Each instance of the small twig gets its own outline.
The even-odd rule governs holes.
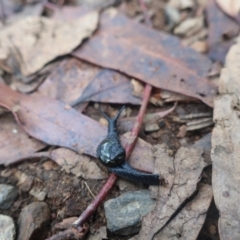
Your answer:
[[[84,181],[84,183],[86,186],[89,192],[93,198],[94,199],[95,199],[95,195],[93,194],[86,181]]]
[[[95,212],[115,183],[117,179],[117,177],[115,174],[111,173],[107,181],[93,201],[85,210],[73,224],[73,228],[71,229],[77,229],[79,233],[82,233],[84,229],[83,230],[83,225],[89,218]],[[141,127],[146,109],[149,101],[152,89],[152,85],[146,84],[144,90],[143,98],[141,107],[140,108],[136,121],[131,132],[131,143],[130,143],[125,146],[126,154],[126,158],[127,160],[130,156],[135,145],[139,131]],[[147,20],[147,16],[148,16],[145,10],[144,8],[143,12],[145,12],[144,16],[146,16],[145,21],[148,26],[151,27],[151,22]],[[55,238],[53,237],[58,235],[55,235],[48,239],[46,240],[59,240],[59,238]],[[145,6],[141,0],[139,0],[139,2],[143,8]],[[70,229],[63,232],[61,233],[68,232],[72,230]]]

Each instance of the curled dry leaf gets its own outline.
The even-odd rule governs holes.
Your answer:
[[[179,93],[199,99],[211,107],[213,104],[213,97],[216,93],[216,87],[209,82],[206,78],[210,65],[209,59],[189,48],[182,46],[180,42],[177,38],[167,34],[155,31],[132,21],[112,11],[108,11],[101,15],[99,28],[91,38],[73,53],[73,55],[80,58],[101,66],[117,70],[158,88],[164,89]]]
[[[79,113],[69,106],[59,101],[37,95],[35,96],[28,96],[14,91],[4,84],[0,82],[0,104],[12,111],[18,123],[29,135],[38,139],[50,145],[61,146],[71,149],[79,153],[84,153],[96,157],[96,148],[100,142],[104,139],[107,133],[107,128],[90,118],[83,115],[84,114]],[[131,165],[144,171],[152,172],[154,168],[154,159],[151,150],[151,145],[140,139],[139,139],[129,160]],[[132,141],[131,136],[127,134],[121,138],[123,145]],[[41,153],[37,154],[41,156]]]
[[[211,156],[213,163],[213,174],[212,181],[214,197],[216,205],[219,211],[220,218],[218,222],[220,238],[223,239],[239,239],[240,233],[240,212],[239,210],[240,194],[239,188],[240,184],[240,179],[239,175],[240,163],[239,159],[240,153],[239,143],[240,141],[240,123],[239,119],[240,115],[240,104],[239,100],[240,92],[240,84],[239,80],[240,70],[240,38],[238,37],[236,44],[231,47],[227,55],[226,60],[225,67],[222,69],[219,81],[219,91],[220,95],[215,99],[214,116],[215,126],[212,135],[212,145]]]
[[[139,240],[152,239],[157,233],[161,233],[164,229],[165,225],[184,202],[193,195],[197,188],[197,184],[201,175],[203,169],[206,165],[202,156],[203,151],[202,149],[184,148],[180,148],[174,157],[170,157],[166,148],[162,145],[155,146],[155,172],[165,179],[167,183],[167,187],[151,187],[153,197],[157,199],[157,204],[153,211],[145,217],[142,224],[142,228],[138,237]],[[199,231],[201,228],[200,224],[198,228],[194,229]]]
[[[0,117],[0,156],[1,156],[0,160],[0,164],[8,165],[28,156],[28,155],[38,151],[46,146],[46,144],[28,136],[16,123],[11,115],[7,114],[5,114]]]
[[[21,56],[22,60],[20,63],[21,72],[25,75],[30,75],[41,69],[47,63],[55,58],[69,53],[81,43],[86,38],[90,36],[97,26],[98,20],[98,12],[91,12],[77,19],[67,22],[63,22],[43,17],[28,17],[14,24],[4,28],[1,32],[0,41],[0,53],[1,59],[6,59],[9,54],[9,50],[12,44],[17,48]]]

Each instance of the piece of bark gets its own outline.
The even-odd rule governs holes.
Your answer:
[[[208,209],[210,205],[212,198],[212,187],[209,185],[201,185],[198,191],[198,195],[182,209],[174,219],[158,234],[154,235],[154,240],[180,240],[178,239],[190,240],[197,239],[199,233],[204,223]]]
[[[240,167],[240,150],[239,146],[240,138],[240,123],[239,119],[240,115],[239,99],[240,91],[240,84],[239,80],[240,70],[240,54],[239,50],[240,46],[240,38],[238,37],[236,44],[232,46],[227,55],[225,66],[222,70],[219,82],[219,91],[220,95],[215,99],[214,117],[215,125],[212,135],[212,147],[211,156],[213,163],[213,168],[212,183],[215,203],[219,211],[220,218],[218,222],[220,238],[223,239],[230,239],[235,240],[239,239],[240,233],[240,213],[239,209],[240,195],[239,187],[240,183],[239,171]]]
[[[209,59],[189,48],[182,46],[176,37],[155,31],[132,21],[110,10],[101,15],[99,28],[92,37],[73,53],[73,55],[80,58],[101,66],[117,70],[135,78],[145,82],[158,88],[164,89],[179,93],[199,99],[211,107],[213,104],[213,97],[216,93],[216,87],[209,82],[205,77],[210,67]]]
[[[159,175],[164,178],[167,184],[164,188],[163,186],[157,187],[151,187],[152,197],[157,198],[157,202],[156,206],[153,211],[149,214],[143,219],[142,228],[138,237],[139,240],[152,239],[157,233],[161,232],[164,227],[175,213],[189,197],[191,197],[197,188],[197,184],[200,178],[203,168],[207,165],[204,161],[202,154],[203,153],[202,149],[185,148],[181,147],[176,154],[175,157],[170,157],[167,150],[165,146],[161,145],[155,147],[155,173],[161,174]]]

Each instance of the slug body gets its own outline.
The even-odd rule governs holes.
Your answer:
[[[108,123],[108,133],[106,138],[98,145],[97,150],[97,157],[103,165],[108,166],[109,170],[119,176],[132,181],[139,182],[149,185],[159,185],[159,175],[154,174],[150,174],[139,171],[133,168],[125,161],[126,157],[125,150],[121,144],[117,131],[117,120],[124,108],[123,106],[118,113],[113,119],[109,118],[106,114],[101,111],[102,115],[107,119]]]

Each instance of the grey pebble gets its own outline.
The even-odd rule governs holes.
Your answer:
[[[13,186],[6,184],[0,184],[0,209],[5,209],[5,210],[10,208],[15,200],[17,199],[18,195],[18,189]]]
[[[153,209],[155,205],[155,200],[151,199],[149,190],[141,190],[135,191],[127,192],[118,197],[114,199],[111,199],[105,202],[104,207],[107,220],[107,226],[110,231],[116,234],[127,236],[127,235],[134,234],[138,233],[141,227],[142,217],[149,213]]]
[[[0,240],[14,240],[16,232],[14,222],[12,218],[8,216],[0,214]]]
[[[34,202],[30,204],[23,208],[20,214],[18,222],[18,230],[19,228],[18,240],[24,240],[35,239],[39,234],[44,240],[46,237],[46,227],[50,219],[50,211],[47,204],[44,202]]]

